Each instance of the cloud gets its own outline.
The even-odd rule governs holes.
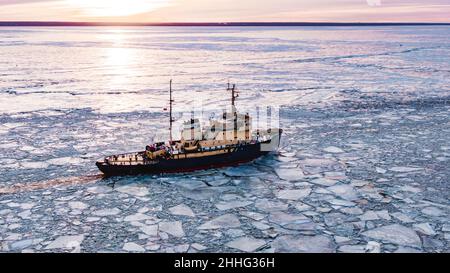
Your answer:
[[[59,1],[57,0],[0,0],[0,5],[13,5],[22,4],[37,3],[42,2]]]
[[[155,10],[164,7],[169,6],[172,0],[134,0],[130,1],[118,0],[64,0],[71,8],[80,9],[85,16],[98,17],[108,17],[115,16],[119,17],[143,13]]]
[[[404,21],[450,21],[444,17],[445,13],[450,14],[450,5],[447,0],[389,0],[343,0],[339,1],[329,0],[280,0],[276,1],[242,0],[215,0],[213,6],[209,0],[179,0],[169,9],[162,9],[137,17],[141,21],[195,21],[199,22],[228,21],[316,21],[357,22]]]
[[[381,0],[366,0],[368,5],[371,6],[380,6],[381,4]]]
[[[75,21],[99,21],[172,22],[214,22],[237,21],[333,21],[342,22],[417,21],[442,22],[449,21],[450,7],[449,0],[343,0],[337,1],[331,0],[210,0],[124,0],[120,3],[126,3],[126,10],[119,4],[119,0],[0,0],[0,20],[35,20],[50,21],[54,20]],[[161,1],[170,1],[170,6],[163,5]],[[146,5],[151,2],[154,6]]]
[[[29,2],[23,1],[14,1],[21,3],[9,4],[5,5],[4,3],[0,3],[0,21],[71,21],[75,20],[79,15],[79,11],[69,8],[63,4],[63,1],[57,0],[34,1],[26,0]],[[4,2],[6,1],[0,0],[0,1]]]

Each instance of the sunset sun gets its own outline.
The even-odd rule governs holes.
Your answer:
[[[171,0],[133,0],[129,1],[115,0],[65,0],[68,4],[76,8],[80,9],[84,16],[105,17],[114,17],[127,16],[142,13],[148,12],[168,5]]]

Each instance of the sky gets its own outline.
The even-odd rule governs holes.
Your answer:
[[[450,0],[0,0],[0,21],[60,21],[145,22],[259,22],[263,21],[294,22],[450,22]]]

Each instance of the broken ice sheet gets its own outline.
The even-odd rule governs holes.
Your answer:
[[[276,168],[275,171],[279,178],[283,180],[292,181],[294,181],[301,180],[304,176],[303,170],[299,168]]]
[[[202,29],[200,39],[194,29],[195,47],[189,39],[174,44],[166,41],[173,33],[168,28],[167,37],[144,31],[138,34],[149,43],[132,49],[144,57],[150,43],[156,58],[140,58],[141,67],[153,67],[141,77],[136,69],[127,69],[126,78],[134,83],[124,88],[122,83],[113,80],[112,66],[97,69],[103,51],[94,43],[84,43],[97,39],[101,30],[77,32],[75,37],[84,47],[65,47],[61,55],[66,67],[79,68],[77,74],[60,68],[54,54],[59,44],[43,42],[47,50],[34,54],[40,47],[30,47],[31,40],[39,40],[43,33],[39,31],[14,33],[23,42],[8,44],[8,34],[0,32],[0,40],[5,42],[0,73],[6,75],[0,85],[0,188],[21,185],[19,194],[0,194],[0,226],[6,227],[0,234],[0,251],[110,251],[114,252],[131,251],[185,252],[202,250],[213,251],[242,251],[244,244],[263,239],[266,244],[252,251],[284,252],[357,252],[445,252],[450,238],[446,181],[450,153],[448,123],[450,111],[448,100],[449,77],[445,77],[450,55],[441,44],[449,44],[445,31],[416,26],[412,37],[409,29],[400,28],[388,31],[352,29],[344,32],[331,28],[308,32],[293,28],[272,31],[265,28],[222,33],[212,29]],[[70,175],[76,177],[99,173],[94,162],[103,156],[142,149],[153,140],[168,140],[166,113],[161,112],[161,102],[167,102],[167,81],[159,76],[166,75],[174,49],[183,51],[178,60],[186,69],[174,93],[177,109],[191,109],[196,97],[202,97],[207,107],[230,104],[213,81],[209,83],[195,73],[221,79],[226,70],[220,63],[242,68],[253,80],[247,81],[237,102],[239,110],[245,111],[256,106],[280,105],[280,127],[284,129],[279,154],[270,154],[236,168],[217,169],[189,174],[98,179],[92,184],[53,184],[46,181]],[[85,236],[78,247],[44,249],[52,242],[63,236]],[[48,62],[25,62],[15,52],[25,52],[38,56]],[[73,39],[71,30],[55,30],[44,34]],[[135,32],[120,33],[126,48]],[[249,62],[242,62],[242,53],[252,52]],[[34,82],[23,70],[37,71]],[[247,239],[233,243],[236,249],[224,246],[243,237]],[[361,74],[366,80],[355,83],[354,77]],[[284,63],[268,61],[268,54]],[[393,67],[396,77],[385,77]],[[154,47],[153,39],[167,47]],[[328,65],[340,59],[338,67]],[[215,51],[227,54],[202,54]],[[47,186],[29,191],[36,185]],[[183,82],[189,82],[189,88],[183,88]],[[148,77],[154,79],[149,86]]]

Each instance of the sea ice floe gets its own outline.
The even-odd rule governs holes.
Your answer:
[[[261,222],[255,221],[251,223],[253,224],[252,225],[258,229],[261,230],[266,230],[270,228],[271,226],[268,225]]]
[[[281,190],[276,193],[276,194],[279,199],[296,200],[302,199],[306,197],[311,193],[311,189],[309,188],[303,188],[305,189],[286,190]]]
[[[380,218],[388,221],[391,220],[391,217],[388,211],[389,210],[379,210],[375,211]]]
[[[246,217],[250,218],[254,220],[259,221],[265,218],[266,216],[263,214],[255,212],[249,211],[241,211],[240,214]]]
[[[299,202],[295,204],[295,208],[300,212],[306,211],[311,209],[312,208],[311,206],[304,203]]]
[[[405,246],[410,246],[421,247],[421,242],[420,238],[414,230],[398,224],[391,224],[393,225],[383,226],[361,233],[365,236],[374,239],[384,241],[395,244]]]
[[[364,214],[359,216],[360,219],[364,221],[369,221],[378,220],[379,218],[377,213],[373,211],[366,211]]]
[[[193,190],[201,188],[207,187],[207,184],[200,180],[186,179],[182,179],[181,181],[177,181],[173,184],[175,184],[180,187],[190,190]]]
[[[216,204],[216,207],[220,210],[227,210],[236,208],[245,207],[253,203],[250,201],[244,201],[234,200],[232,201],[222,201]]]
[[[344,207],[339,210],[347,214],[354,215],[359,215],[363,213],[363,210],[358,207]]]
[[[287,210],[288,206],[289,205],[280,201],[274,201],[267,199],[258,199],[255,203],[255,207],[260,210],[264,211],[268,211]]]
[[[255,176],[259,174],[260,173],[258,169],[252,166],[240,166],[238,167],[230,168],[224,171],[224,174],[231,177],[238,177]]]
[[[347,253],[365,253],[366,251],[366,246],[364,245],[343,245],[338,248],[338,252]]]
[[[368,253],[380,253],[381,251],[381,244],[379,242],[373,241],[369,241],[365,247],[365,252]]]
[[[81,244],[84,239],[84,235],[75,235],[71,236],[61,236],[56,239],[46,246],[45,249],[57,249],[61,248],[70,249],[76,248],[74,249],[79,249]]]
[[[222,178],[224,179],[217,179],[210,181],[206,181],[207,184],[214,187],[218,187],[226,184],[230,182],[231,181],[227,178]]]
[[[309,218],[301,214],[289,214],[284,212],[278,211],[274,212],[272,212],[269,216],[268,221],[279,225],[283,227],[288,229],[299,230],[314,230],[316,226],[313,221]]]
[[[308,159],[301,160],[300,163],[302,165],[312,167],[324,167],[336,165],[337,163],[335,160],[326,158],[306,158]]]
[[[341,153],[345,152],[341,149],[337,147],[333,146],[328,146],[330,147],[327,147],[323,149],[325,152],[332,153]]]
[[[246,252],[253,252],[257,250],[259,248],[265,245],[266,243],[264,240],[260,239],[256,239],[252,237],[240,237],[226,244],[226,246]]]
[[[436,235],[436,233],[432,226],[428,223],[421,223],[417,224],[414,224],[413,227],[416,231],[425,235],[432,236]]]
[[[423,168],[414,167],[410,167],[401,166],[397,167],[393,167],[388,170],[390,170],[396,172],[411,172],[423,170]]]
[[[55,158],[48,160],[47,161],[48,164],[60,166],[73,165],[77,165],[81,164],[85,162],[85,160],[81,158],[69,157],[62,157],[60,158]]]
[[[158,236],[158,225],[144,225],[146,226],[141,226],[140,229],[142,232],[149,236],[155,237]]]
[[[145,249],[141,246],[133,242],[128,242],[124,244],[123,249],[124,251],[131,252],[145,252]]]
[[[121,211],[117,208],[109,208],[107,209],[102,209],[94,211],[92,214],[96,216],[110,216],[119,214]]]
[[[181,195],[184,197],[195,200],[209,200],[215,196],[218,195],[217,187],[213,188],[205,188],[207,187],[199,189],[191,190],[184,190],[180,191]]]
[[[334,185],[339,181],[337,180],[327,178],[317,178],[310,181],[311,183],[320,185],[325,186],[332,186]]]
[[[226,214],[221,216],[220,216],[213,219],[205,223],[198,227],[198,229],[202,230],[203,229],[217,229],[228,228],[239,227],[241,224],[239,220],[235,215],[231,214]]]
[[[143,185],[132,184],[130,185],[120,186],[114,189],[119,192],[128,194],[133,196],[142,197],[143,197],[149,194],[148,188]]]
[[[4,135],[8,134],[9,130],[9,128],[1,127],[0,125],[0,135]]]
[[[29,169],[44,169],[48,167],[49,165],[48,163],[44,162],[20,162],[19,165],[24,168]]]
[[[353,201],[357,199],[358,198],[358,194],[354,189],[352,186],[345,184],[339,184],[341,185],[336,185],[328,187],[326,189],[332,192],[337,196],[341,198],[345,199],[349,201]]]
[[[401,189],[399,190],[407,192],[418,193],[422,191],[420,188],[414,187],[407,185],[405,185],[399,188]]]
[[[20,206],[23,210],[24,208],[24,210],[33,208],[36,204],[37,203],[28,202],[26,203],[21,203]]]
[[[395,212],[391,214],[393,217],[399,220],[404,223],[412,223],[415,221],[412,218],[405,214],[400,212]]]
[[[75,202],[68,202],[69,207],[73,209],[77,209],[82,210],[86,209],[88,206],[88,205],[82,202],[78,201],[73,201]]]
[[[191,247],[195,249],[195,250],[202,251],[207,249],[207,247],[201,244],[197,243],[193,243],[192,245],[191,243]]]
[[[328,213],[323,215],[324,222],[327,226],[332,227],[338,226],[343,224],[348,221],[349,217],[351,219],[349,216],[342,213],[336,212],[331,212],[333,213]]]
[[[331,239],[327,236],[323,235],[307,236],[302,236],[284,235],[278,237],[273,241],[271,245],[277,253],[306,253],[304,252],[313,253],[330,253],[334,252],[335,247]]]
[[[304,176],[304,175],[303,171],[299,168],[276,168],[275,171],[279,178],[285,180],[290,181],[294,181],[301,180]]]
[[[43,241],[43,239],[24,239],[26,240],[17,241],[10,244],[10,249],[14,251],[19,251],[27,248],[33,245],[39,244],[39,243]]]
[[[182,227],[182,223],[180,221],[170,222],[169,222],[164,221],[159,223],[159,230],[161,231],[169,234],[176,237],[182,237],[185,235],[184,231]]]
[[[434,216],[437,217],[445,215],[444,211],[438,208],[430,206],[431,207],[426,207],[420,211],[422,212],[422,213],[430,216]]]
[[[135,214],[126,216],[124,219],[124,221],[128,222],[141,221],[147,220],[149,219],[153,219],[153,217],[147,215],[142,213],[137,213]]]
[[[195,217],[195,215],[191,208],[184,204],[179,204],[179,205],[169,208],[170,213],[174,215],[179,215],[191,217]]]

